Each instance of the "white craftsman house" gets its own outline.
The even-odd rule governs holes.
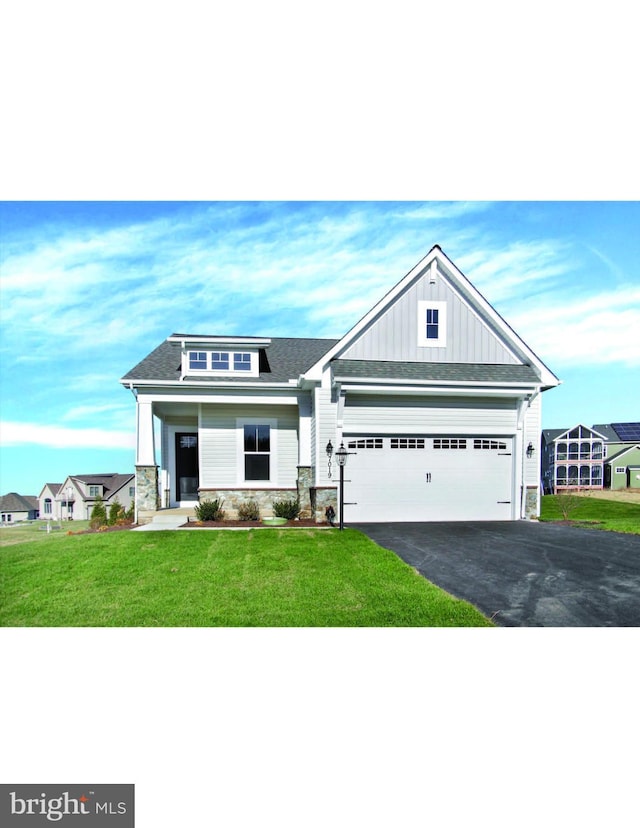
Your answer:
[[[120,380],[136,396],[137,420],[136,494],[138,522],[149,520],[158,507],[176,507],[221,497],[229,518],[243,501],[256,500],[264,517],[275,500],[299,498],[303,514],[324,522],[327,505],[338,511],[336,456],[327,455],[327,444],[348,449],[344,517],[347,522],[505,520],[535,517],[539,514],[541,393],[560,381],[497,313],[437,245],[340,340],[172,334]],[[156,454],[154,419],[160,423],[160,458]]]

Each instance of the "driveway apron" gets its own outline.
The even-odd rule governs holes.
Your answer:
[[[453,595],[473,604],[500,626],[563,627],[640,627],[640,536],[527,521],[490,522],[444,523],[351,524],[380,545],[393,551],[426,578]]]

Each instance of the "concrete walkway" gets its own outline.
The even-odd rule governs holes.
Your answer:
[[[130,531],[157,531],[176,530],[187,522],[188,518],[195,515],[193,509],[185,508],[170,509],[162,510],[155,513],[151,522],[137,527]]]
[[[527,521],[508,522],[359,524],[354,526],[382,546],[392,550],[429,580],[454,595],[470,602],[501,626],[566,627],[640,627],[640,536]]]

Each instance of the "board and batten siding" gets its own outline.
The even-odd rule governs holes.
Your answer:
[[[415,283],[362,334],[353,344],[340,354],[341,359],[500,364],[516,364],[520,362],[491,328],[488,321],[482,320],[473,312],[465,300],[439,274],[435,284],[429,284],[428,278],[424,278]],[[428,300],[446,303],[446,347],[418,347],[418,302]]]
[[[314,452],[312,460],[315,467],[315,479],[316,485],[330,486],[333,481],[328,476],[328,465],[326,453],[326,445],[330,440],[336,450],[340,445],[336,445],[337,437],[337,404],[333,401],[332,390],[328,388],[315,388],[314,393],[314,420],[315,424],[314,435]]]
[[[523,435],[524,469],[524,484],[528,486],[533,486],[540,485],[541,474],[540,470],[541,466],[541,447],[540,443],[541,423],[541,409],[542,401],[541,394],[538,394],[528,407],[524,420]],[[533,453],[530,459],[526,457],[526,449],[530,442],[533,447]]]
[[[407,396],[387,396],[380,398],[373,395],[347,395],[344,413],[344,434],[400,434],[487,435],[514,434],[517,427],[517,405],[514,399],[476,398],[469,400],[452,397],[438,397],[430,398]]]
[[[238,440],[237,419],[277,421],[277,433],[272,444],[272,478],[269,484],[281,487],[295,487],[297,480],[298,448],[298,406],[221,404],[215,405],[202,404],[201,408],[199,436],[200,442],[200,486],[204,488],[237,487],[235,486],[265,488],[265,483],[260,481],[244,484],[243,479],[243,468],[239,465],[242,460],[238,452]],[[275,457],[273,450],[275,444]]]

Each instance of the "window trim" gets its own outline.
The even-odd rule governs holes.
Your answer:
[[[238,417],[236,421],[236,472],[237,484],[245,488],[263,489],[276,487],[278,483],[278,419],[267,417]],[[244,427],[247,425],[254,426],[268,426],[270,430],[269,467],[269,480],[246,480],[245,472]]]
[[[232,377],[247,376],[259,376],[259,351],[242,348],[210,348],[202,350],[188,348],[183,352],[182,365],[182,376]],[[214,368],[214,355],[217,359],[218,367]],[[197,361],[205,364],[197,367],[193,364]],[[191,358],[200,356],[205,355],[205,360]],[[237,368],[241,364],[249,367]]]
[[[417,341],[418,347],[429,348],[439,348],[446,347],[447,337],[447,303],[443,301],[422,300],[417,303]],[[438,328],[438,336],[430,339],[427,335],[427,311],[432,311],[434,310],[438,312],[438,322],[436,323]]]

